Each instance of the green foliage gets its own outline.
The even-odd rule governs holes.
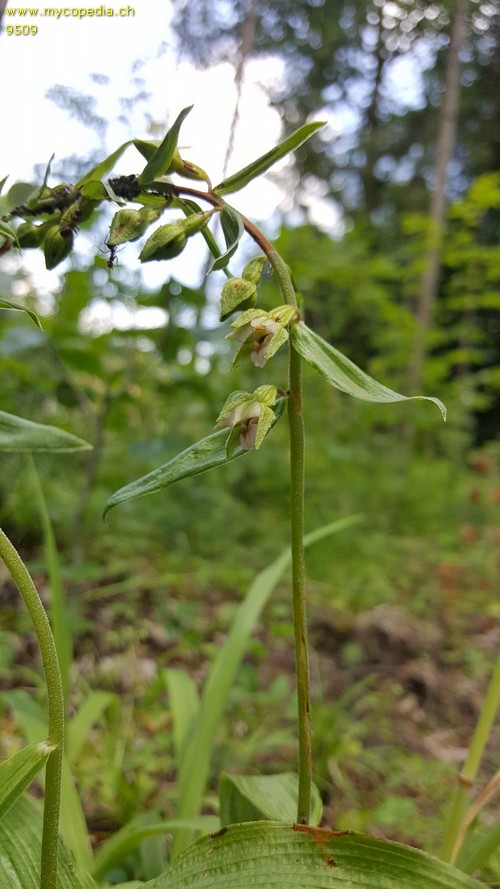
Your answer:
[[[149,889],[180,889],[201,879],[212,889],[228,889],[237,882],[262,888],[271,884],[286,889],[298,887],[350,887],[365,880],[368,873],[372,889],[479,889],[480,883],[441,862],[411,848],[359,835],[338,834],[318,828],[269,822],[235,824],[199,841],[184,852],[165,873],[147,885]]]
[[[66,757],[63,756],[64,701],[61,687],[69,688],[70,612],[64,595],[52,521],[36,479],[51,584],[55,642],[30,574],[2,532],[2,555],[26,602],[40,644],[48,684],[49,734],[42,849],[42,889],[65,885],[66,854],[57,847],[59,800],[62,806],[61,832],[80,867],[99,880],[155,879],[151,886],[184,885],[199,873],[210,873],[206,859],[221,856],[212,885],[234,882],[234,865],[239,867],[243,848],[243,879],[264,886],[278,872],[283,886],[315,885],[318,865],[324,881],[348,884],[369,877],[375,887],[469,886],[480,885],[448,866],[409,849],[361,836],[347,837],[309,826],[320,821],[322,804],[312,783],[310,687],[305,609],[304,547],[339,529],[356,525],[358,515],[305,535],[303,359],[334,388],[315,399],[315,425],[325,441],[314,455],[316,485],[323,489],[333,460],[352,462],[343,448],[358,447],[357,456],[371,464],[374,450],[383,449],[394,421],[381,407],[373,435],[360,422],[360,435],[353,434],[350,412],[328,439],[336,391],[377,404],[408,400],[379,383],[333,345],[338,332],[349,339],[353,318],[363,325],[352,339],[370,365],[390,369],[396,378],[404,373],[403,356],[414,332],[410,312],[399,304],[396,292],[420,273],[419,263],[426,238],[408,248],[415,261],[403,271],[402,248],[393,256],[372,258],[373,231],[360,238],[357,232],[339,248],[332,273],[330,240],[305,228],[317,261],[296,257],[299,286],[292,280],[285,258],[267,240],[267,236],[223,200],[297,148],[323,125],[305,124],[282,143],[213,189],[203,170],[181,158],[176,144],[188,109],[182,111],[160,144],[133,140],[147,164],[141,174],[105,180],[129,142],[96,166],[77,185],[48,185],[50,165],[38,190],[15,189],[7,194],[3,251],[14,249],[10,219],[20,219],[19,239],[44,252],[47,268],[54,268],[71,254],[78,225],[89,222],[104,201],[119,204],[107,241],[108,263],[97,257],[91,272],[70,271],[51,318],[44,319],[44,331],[30,327],[27,319],[8,311],[5,337],[0,343],[6,364],[6,400],[18,406],[17,386],[20,378],[31,383],[26,408],[65,424],[74,416],[77,432],[93,425],[94,452],[80,468],[80,495],[68,508],[73,514],[67,540],[72,546],[71,582],[86,576],[83,562],[84,513],[94,514],[95,482],[101,472],[99,498],[106,511],[119,503],[125,507],[119,528],[121,569],[149,529],[140,532],[140,504],[134,519],[124,505],[188,478],[181,514],[162,505],[150,508],[161,520],[155,543],[162,547],[169,521],[175,528],[180,514],[187,527],[200,496],[196,478],[207,470],[224,465],[245,514],[244,524],[232,532],[244,554],[251,536],[264,538],[252,510],[263,501],[262,514],[274,528],[267,545],[274,548],[276,515],[290,477],[290,549],[259,573],[231,619],[199,695],[194,679],[172,666],[166,657],[147,703],[166,687],[170,694],[169,726],[174,728],[168,759],[152,744],[134,763],[145,762],[152,748],[163,771],[176,771],[175,817],[165,816],[156,799],[144,809],[121,774],[128,731],[120,737],[132,699],[125,705],[104,689],[81,688],[83,702],[69,723]],[[217,815],[203,815],[218,736],[245,651],[265,606],[289,563],[292,563],[293,636],[296,656],[298,731],[298,776],[224,777],[220,812],[223,830],[185,849],[196,831],[220,825]],[[138,292],[134,282],[107,277],[115,262],[117,245],[145,237],[140,262],[172,259],[201,232],[213,256],[211,271],[223,270],[230,278],[222,293],[220,318],[242,310],[226,339],[237,342],[236,387],[228,397],[224,381],[212,384],[212,372],[229,364],[224,344],[210,331],[203,296],[171,281],[156,295]],[[86,756],[83,739],[104,721],[111,730],[109,796],[119,800],[127,823],[98,851],[95,862],[82,808],[68,767]],[[2,413],[6,450],[81,450],[86,443],[51,425],[22,421],[18,416]],[[475,247],[485,208],[496,209],[497,191],[477,186],[465,208],[457,211],[463,229],[448,262],[467,274],[479,266]],[[92,338],[91,323],[94,292],[100,288],[113,308],[161,308],[164,326],[118,332],[111,327]],[[363,830],[373,817],[382,830],[407,825],[420,816],[417,803],[390,790],[368,815],[359,809],[352,813]],[[343,766],[359,751],[365,729],[331,738],[321,763],[335,783],[348,793],[352,785]],[[473,819],[467,793],[452,799],[443,857],[453,861]],[[5,693],[30,744],[47,735],[43,710],[27,694]],[[485,703],[489,719],[481,718],[469,752],[475,776],[496,709],[499,682],[495,673]],[[434,379],[452,382],[457,350],[436,336]],[[241,277],[230,277],[228,269],[245,233],[256,242],[262,254],[244,265]],[[218,505],[223,532],[216,546],[225,557],[228,549],[227,518],[216,484],[203,488]],[[10,866],[25,889],[39,878],[36,863],[24,869],[10,850]],[[341,313],[320,313],[320,332],[314,332],[314,315],[332,294],[341,291]],[[130,624],[126,632],[130,641],[137,632],[132,602],[117,600],[116,614]],[[462,860],[485,862],[498,837],[491,835]],[[35,765],[23,766],[21,778],[6,784],[8,802],[21,793]],[[356,636],[341,654],[351,668],[364,656]],[[486,251],[482,273],[496,282],[498,257]],[[126,449],[138,471],[149,465],[136,481],[122,486],[127,472]],[[173,833],[172,863],[158,878],[167,852],[161,837]],[[232,820],[280,817],[281,824],[247,823],[225,829]],[[184,214],[148,233],[163,212],[171,208]],[[207,225],[220,217],[225,247],[220,247]],[[206,191],[172,182],[169,173],[206,184]],[[287,408],[290,446],[285,450],[279,418]],[[243,469],[233,458],[251,450],[255,468]],[[384,481],[393,486],[399,468],[389,457]],[[266,262],[275,277],[272,293],[261,278]],[[281,874],[281,856],[294,857],[293,874]],[[460,343],[459,360],[473,362],[469,341]],[[169,542],[179,568],[185,569],[184,551]],[[369,544],[378,559],[384,547],[374,533]],[[408,231],[424,233],[422,220],[407,220]],[[216,525],[209,517],[203,533],[212,539]],[[158,469],[164,452],[181,451]],[[238,573],[221,565],[233,587]],[[339,702],[339,712],[352,704],[349,695]],[[225,428],[206,437],[206,425]],[[283,353],[288,352],[288,379],[284,376]],[[356,611],[356,601],[345,596],[345,605]],[[411,467],[407,455],[400,457],[403,470]],[[181,320],[187,305],[191,310],[187,324]],[[443,402],[430,396],[445,417]],[[37,355],[25,366],[25,357],[36,349]],[[490,297],[483,307],[489,311],[495,305]]]
[[[0,763],[0,820],[21,795],[25,789],[29,787],[33,780],[45,764],[54,747],[45,742],[23,748],[8,760]]]
[[[221,824],[223,828],[235,823],[264,820],[294,821],[298,802],[298,782],[297,775],[293,773],[284,773],[279,775],[245,776],[238,776],[221,773],[219,787]],[[323,806],[320,795],[313,783],[311,805],[311,824],[317,825],[321,822]]]
[[[241,190],[255,178],[263,174],[272,166],[288,154],[295,150],[312,136],[316,131],[324,126],[324,122],[314,122],[303,126],[277,146],[244,168],[223,181],[214,188],[214,193],[221,196]]]

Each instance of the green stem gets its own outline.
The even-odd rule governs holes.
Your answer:
[[[309,824],[312,780],[312,763],[310,705],[310,687],[305,588],[304,523],[304,484],[305,436],[302,406],[302,364],[300,356],[290,343],[289,358],[289,393],[288,408],[290,443],[291,537],[293,612],[298,704],[299,776],[298,810],[297,821],[302,824]],[[242,217],[244,228],[268,258],[285,303],[297,308],[296,294],[286,263],[261,231],[245,217]],[[203,193],[191,188],[170,186],[172,193],[192,196],[206,201],[221,210],[226,203],[211,192]]]
[[[37,504],[43,533],[45,554],[51,592],[50,608],[49,612],[57,653],[57,657],[62,679],[64,697],[66,702],[69,688],[70,673],[73,651],[71,634],[61,576],[60,566],[54,532],[47,506],[42,486],[33,455],[29,453],[29,464],[32,477],[31,481],[34,498]]]
[[[468,751],[464,766],[458,778],[458,783],[454,793],[449,814],[446,825],[444,838],[440,853],[441,858],[453,864],[460,850],[460,843],[456,842],[460,835],[460,828],[470,802],[470,795],[487,741],[500,703],[500,656],[498,656],[481,711]]]
[[[30,616],[40,648],[47,687],[48,705],[48,742],[56,748],[49,757],[46,768],[46,783],[42,843],[40,889],[56,889],[58,858],[58,835],[61,791],[62,762],[64,739],[64,702],[62,682],[54,639],[47,616],[37,591],[27,569],[16,550],[0,528],[0,555],[18,588]]]
[[[304,530],[304,473],[305,445],[304,422],[302,408],[302,375],[301,358],[294,348],[290,345],[289,362],[289,393],[288,410],[290,441],[291,526],[292,580],[294,628],[298,704],[299,770],[298,815],[297,819],[300,824],[309,824],[312,776],[311,726],[310,721],[310,690],[305,581]]]
[[[302,405],[302,362],[299,353],[290,344],[289,359],[289,391],[288,410],[290,441],[291,538],[293,611],[298,705],[299,775],[298,810],[297,821],[302,824],[309,824],[312,777],[312,761],[310,707],[310,687],[305,584],[304,517],[305,432]],[[297,307],[295,291],[285,262],[272,246],[266,244],[265,252],[271,264],[285,303]]]

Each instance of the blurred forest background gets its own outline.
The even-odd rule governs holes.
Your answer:
[[[375,406],[349,400],[306,371],[307,475],[307,530],[353,513],[364,515],[357,525],[310,549],[307,563],[312,652],[315,776],[334,828],[367,830],[436,850],[440,838],[434,822],[444,809],[471,734],[499,642],[500,444],[500,11],[497,0],[286,0],[175,0],[173,25],[179,56],[200,68],[231,60],[237,87],[242,88],[247,62],[279,57],[285,73],[273,83],[270,100],[281,116],[284,135],[313,117],[330,124],[273,177],[284,198],[270,220],[261,221],[290,265],[311,326],[376,378],[400,392],[438,395],[449,407],[446,426],[429,403]],[[127,263],[127,249],[110,270],[105,253],[89,251],[88,244],[105,244],[109,215],[79,235],[84,248],[66,263],[58,292],[49,300],[19,256],[1,258],[0,290],[42,313],[43,332],[21,312],[1,311],[0,350],[3,410],[65,428],[94,443],[89,454],[35,458],[57,542],[74,646],[72,707],[93,688],[120,692],[120,707],[103,715],[78,763],[77,777],[91,830],[110,831],[144,807],[168,809],[175,776],[168,697],[157,679],[164,666],[186,669],[201,684],[251,579],[286,546],[288,491],[285,423],[278,426],[260,451],[224,468],[114,511],[106,528],[100,517],[109,494],[209,433],[229,391],[254,388],[263,381],[252,368],[230,369],[232,353],[216,320],[221,273],[188,287],[176,279],[176,264],[163,265],[164,283],[153,289]],[[240,671],[218,739],[212,771],[251,771],[288,770],[295,761],[292,630],[288,583],[284,580],[268,606]],[[25,555],[45,599],[49,596],[46,553],[26,456],[2,454],[0,523]],[[9,704],[15,687],[41,695],[27,618],[10,584],[1,587],[2,632],[0,669],[5,747],[16,745],[16,727]],[[59,165],[59,179],[72,182],[90,159],[76,156]],[[483,783],[496,769],[494,738],[483,766]],[[275,286],[268,275],[262,286],[264,303],[276,304]],[[79,118],[99,127],[81,96]],[[53,98],[70,110],[70,97],[59,87]],[[486,876],[500,881],[498,859]],[[486,828],[496,814],[487,809],[482,816]]]

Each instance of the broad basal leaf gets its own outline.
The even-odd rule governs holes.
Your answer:
[[[25,795],[16,801],[6,816],[0,822],[0,888],[5,889],[40,889],[40,868],[42,825],[42,816],[41,807],[32,799]],[[58,876],[57,885],[58,889],[97,889],[97,885],[89,874],[75,864],[63,843],[60,843],[58,857]]]
[[[258,176],[265,172],[282,158],[297,148],[312,136],[316,131],[324,126],[325,122],[313,122],[303,126],[281,143],[235,174],[227,178],[214,188],[214,192],[219,195],[233,193],[241,189]]]
[[[446,417],[446,408],[439,399],[427,396],[404,396],[379,383],[359,368],[349,359],[306,326],[303,322],[291,326],[291,337],[293,346],[301,356],[325,378],[329,384],[353,397],[372,402],[387,403],[419,399],[429,400],[437,405],[441,412],[444,420]]]
[[[38,744],[28,746],[23,748],[7,760],[0,764],[0,819],[4,817],[7,812],[23,792],[27,788],[44,765],[50,754],[55,748],[44,741]]]
[[[165,174],[171,165],[177,145],[180,129],[184,120],[191,110],[193,106],[189,106],[182,110],[172,126],[138,178],[139,185],[146,186],[152,182],[155,178],[160,177]]]
[[[294,773],[285,773],[273,775],[263,775],[251,776],[222,773],[219,782],[220,814],[222,827],[235,823],[265,820],[274,821],[278,820],[293,822],[297,816],[298,802],[298,775]],[[323,805],[317,788],[313,783],[311,794],[311,824],[318,825],[322,817]]]
[[[29,451],[44,451],[67,452],[77,450],[91,449],[91,445],[79,438],[67,432],[52,426],[40,424],[5,412],[0,411],[0,451],[12,451],[16,452]]]
[[[254,822],[233,825],[201,839],[186,849],[161,876],[145,884],[145,889],[248,889],[332,889],[481,889],[482,884],[442,862],[416,850],[399,844],[345,832],[337,833],[315,827],[268,822]]]

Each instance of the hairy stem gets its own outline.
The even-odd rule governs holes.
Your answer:
[[[290,345],[289,360],[289,394],[288,411],[290,438],[291,523],[292,579],[295,650],[298,704],[299,773],[298,823],[309,824],[312,776],[312,758],[311,743],[309,663],[305,590],[304,521],[304,467],[305,445],[304,422],[302,408],[302,375],[301,358],[294,348]]]
[[[0,555],[18,588],[30,616],[40,648],[47,687],[48,705],[48,742],[55,747],[47,762],[42,843],[40,889],[56,889],[58,860],[57,853],[61,789],[62,761],[64,741],[64,703],[63,688],[54,639],[47,616],[35,586],[27,569],[16,550],[0,528]]]
[[[292,581],[295,653],[296,664],[298,709],[299,766],[298,823],[309,824],[312,778],[312,757],[311,742],[309,662],[305,589],[304,516],[305,499],[304,486],[305,458],[305,432],[302,405],[302,362],[299,354],[290,344],[289,357],[289,393],[288,410],[290,441],[290,465]],[[272,246],[266,244],[265,252],[271,264],[285,302],[293,306],[297,306],[295,291],[286,264]]]

